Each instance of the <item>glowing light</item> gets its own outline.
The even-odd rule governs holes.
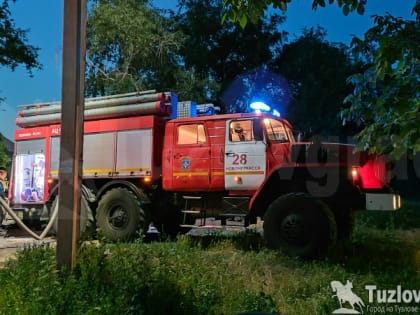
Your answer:
[[[393,203],[394,209],[398,209],[401,208],[401,200],[399,195],[394,195],[393,198]]]
[[[354,185],[356,186],[360,184],[359,172],[359,168],[357,167],[352,167],[351,171],[351,175],[353,184]]]
[[[239,176],[235,176],[234,179],[235,183],[240,184],[242,184],[242,178]]]
[[[272,112],[273,116],[280,117],[281,116],[279,111],[278,111],[275,109],[274,108]]]
[[[270,111],[270,106],[262,102],[258,101],[257,101],[250,104],[250,108],[256,111],[258,110],[263,111]]]

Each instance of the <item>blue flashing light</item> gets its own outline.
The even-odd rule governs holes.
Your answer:
[[[272,114],[273,116],[280,117],[281,116],[279,111],[275,109],[273,109]]]
[[[250,108],[256,111],[258,110],[261,111],[266,111],[266,112],[270,111],[271,107],[266,104],[262,102],[258,101],[250,104]]]

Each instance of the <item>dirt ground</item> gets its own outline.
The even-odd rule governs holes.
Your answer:
[[[47,237],[42,240],[37,240],[33,238],[23,231],[16,227],[8,227],[6,236],[0,236],[0,268],[4,266],[9,259],[13,259],[18,251],[22,250],[27,247],[41,245],[46,243],[55,245],[55,238],[51,237]]]
[[[0,236],[0,268],[4,266],[7,260],[15,258],[17,252],[26,248],[39,245],[48,244],[55,246],[56,242],[55,238],[51,236],[47,237],[42,240],[36,240],[24,231],[20,229],[15,225],[9,225],[7,229],[7,236]],[[197,220],[196,224],[199,225],[204,223],[206,225],[194,229],[189,232],[188,235],[197,237],[215,235],[224,235],[226,236],[245,231],[245,229],[242,222],[229,222],[225,228],[221,229],[220,222],[210,218],[203,222]],[[259,220],[256,225],[250,226],[249,229],[262,233],[262,221]],[[42,231],[34,231],[36,234],[40,235]]]

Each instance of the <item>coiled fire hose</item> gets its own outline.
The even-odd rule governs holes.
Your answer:
[[[44,239],[52,227],[56,219],[58,212],[58,202],[55,203],[55,208],[54,206],[53,212],[47,225],[44,229],[40,235],[39,235],[32,231],[29,227],[25,225],[9,206],[6,201],[2,198],[0,198],[0,206],[14,219],[18,226],[29,234],[34,238],[38,240],[40,240]]]

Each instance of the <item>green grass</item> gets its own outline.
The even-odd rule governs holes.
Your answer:
[[[362,213],[358,216],[358,222],[353,240],[338,246],[325,260],[304,262],[264,248],[260,239],[254,234],[245,234],[238,238],[223,239],[201,242],[182,236],[175,242],[144,243],[140,241],[128,244],[89,243],[80,248],[75,269],[66,276],[55,270],[55,249],[46,247],[28,249],[20,253],[16,259],[9,261],[5,268],[0,270],[0,314],[221,314],[231,314],[251,310],[285,314],[331,314],[339,305],[330,288],[330,282],[335,279],[344,283],[348,280],[353,282],[355,292],[366,302],[368,298],[364,285],[374,284],[383,289],[394,289],[398,284],[408,289],[420,290],[420,207],[414,203],[406,206],[399,212],[373,221],[372,214]]]
[[[394,212],[384,211],[365,211],[357,212],[357,216],[358,228],[371,227],[375,227],[381,229],[420,229],[420,201],[403,200],[402,208]]]

